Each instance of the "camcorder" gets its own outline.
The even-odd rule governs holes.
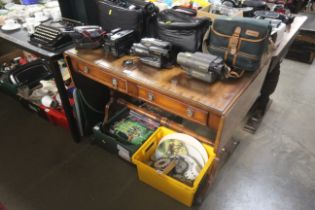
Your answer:
[[[139,40],[137,33],[133,30],[122,30],[121,28],[117,28],[108,33],[104,40],[103,49],[104,47],[105,52],[112,54],[115,57],[120,57],[126,54],[128,54],[133,43]]]
[[[182,52],[177,55],[177,62],[187,74],[193,77],[203,81],[211,83],[215,81],[218,77],[219,78],[224,74],[225,68],[224,62],[222,58],[211,54],[206,54],[199,52],[192,53],[186,52]]]
[[[170,42],[164,41],[158,39],[152,38],[142,38],[140,42],[141,43],[134,43],[131,48],[131,54],[135,55],[140,57],[140,61],[145,64],[158,68],[166,68],[173,64],[172,51],[172,46]]]

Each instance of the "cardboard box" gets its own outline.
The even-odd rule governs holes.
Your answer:
[[[209,12],[211,8],[212,5],[210,5],[205,7],[204,7],[197,11],[197,17],[207,17],[211,19],[213,21],[214,21],[216,17],[220,16],[220,15],[212,13]],[[241,11],[237,11],[239,12],[234,13],[233,16],[234,17],[243,17],[243,12]]]
[[[14,58],[19,57],[23,57],[24,55],[23,56],[23,51],[21,50],[15,49],[17,50],[14,50],[11,52],[4,55],[0,57],[0,64],[5,63],[7,63],[14,59]]]

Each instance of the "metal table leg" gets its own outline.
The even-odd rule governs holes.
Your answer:
[[[74,117],[72,108],[70,104],[68,96],[64,83],[59,66],[60,65],[56,62],[58,61],[48,61],[48,65],[50,69],[53,73],[55,79],[56,85],[58,89],[65,114],[67,118],[72,136],[72,137],[76,143],[80,142],[80,136],[79,131],[77,126],[76,121]]]

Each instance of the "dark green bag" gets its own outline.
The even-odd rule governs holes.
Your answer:
[[[267,48],[271,27],[270,22],[265,20],[261,20],[250,18],[232,17],[219,16],[221,17],[216,18],[213,24],[205,36],[203,46],[203,52],[209,53],[223,57],[227,65],[228,65],[235,69],[249,71],[254,71],[259,68],[262,56]]]
[[[0,73],[0,90],[4,91],[6,93],[11,95],[12,96],[16,96],[17,92],[17,86],[11,83],[9,77],[9,76],[10,75],[6,74],[1,75]]]

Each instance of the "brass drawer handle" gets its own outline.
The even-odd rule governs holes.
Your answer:
[[[186,112],[188,117],[193,117],[194,113],[194,110],[190,107],[188,108],[187,108]]]
[[[149,101],[153,101],[154,99],[154,94],[151,92],[149,92],[148,95],[148,99]]]
[[[90,70],[87,66],[84,66],[83,71],[84,73],[88,74]]]
[[[112,80],[112,84],[115,89],[118,88],[118,82],[116,78],[113,78]]]

